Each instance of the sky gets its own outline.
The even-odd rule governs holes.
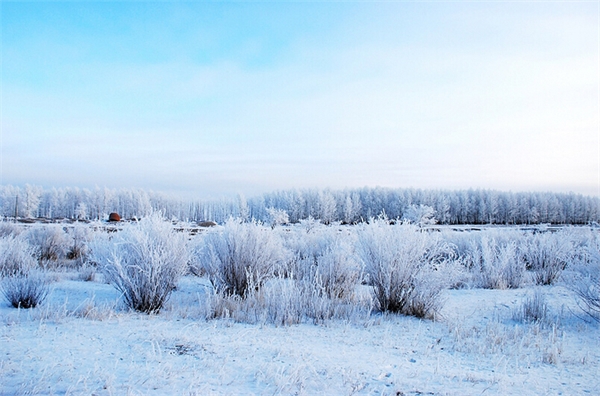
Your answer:
[[[475,188],[520,191],[553,191],[600,195],[600,15],[598,2],[319,2],[126,2],[41,2],[1,1],[0,6],[1,36],[1,107],[0,184],[83,187],[140,188],[206,198],[242,194],[249,196],[280,189],[373,187],[453,189]]]

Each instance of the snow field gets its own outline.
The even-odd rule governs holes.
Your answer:
[[[197,278],[186,277],[161,315],[140,314],[119,308],[119,297],[115,290],[103,283],[64,279],[55,282],[45,308],[41,306],[32,310],[16,310],[5,305],[0,308],[2,323],[0,334],[0,394],[263,394],[424,394],[447,395],[474,394],[599,394],[600,385],[597,375],[600,364],[600,352],[597,347],[599,325],[582,320],[570,311],[575,305],[567,290],[560,286],[544,287],[555,323],[518,323],[511,319],[512,312],[531,290],[453,290],[445,292],[446,303],[436,322],[397,315],[376,314],[363,321],[327,321],[320,325],[304,324],[284,326],[239,323],[231,319],[209,320],[194,318],[190,308],[177,304],[206,289]],[[105,314],[89,316],[86,304]],[[61,278],[76,278],[77,274],[61,274]]]
[[[123,225],[123,232],[66,232],[60,227],[36,229],[37,224],[0,238],[0,265],[7,278],[33,269],[44,271],[49,287],[48,297],[33,309],[14,309],[4,299],[0,304],[0,395],[27,394],[367,394],[413,395],[518,394],[600,394],[599,324],[583,311],[573,284],[583,285],[592,293],[597,293],[599,239],[595,229],[566,229],[553,234],[533,234],[511,229],[496,229],[477,232],[424,232],[419,227],[399,224],[391,226],[383,219],[354,227],[324,226],[316,222],[288,227],[232,222],[188,238],[189,273],[183,277],[180,259],[174,271],[169,268],[170,244],[173,230],[156,220]],[[150,315],[134,311],[124,296],[131,287],[119,287],[119,283],[138,287],[134,293],[156,290],[168,293],[164,303]],[[409,310],[391,310],[396,300],[408,304]],[[22,256],[24,243],[36,243]],[[419,315],[422,303],[433,308]],[[52,246],[48,255],[38,246]],[[187,257],[178,243],[179,257]]]

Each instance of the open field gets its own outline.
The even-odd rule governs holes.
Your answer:
[[[447,229],[429,233],[408,225],[323,226],[317,223],[272,228],[254,224],[229,223],[190,235],[187,226],[166,223],[171,231],[143,221],[139,224],[120,224],[118,232],[107,232],[101,227],[78,238],[64,238],[56,257],[36,260],[36,272],[41,266],[50,291],[35,309],[15,309],[4,300],[0,304],[0,395],[27,394],[333,394],[446,395],[507,394],[542,395],[600,394],[600,325],[587,313],[574,285],[595,279],[597,267],[597,230],[583,227],[537,233],[510,228],[466,232]],[[185,236],[186,268],[160,309],[150,315],[127,308],[123,293],[111,284],[110,260],[103,263],[100,251],[132,239],[137,226],[148,233],[165,233],[172,242],[177,235]],[[426,258],[417,262],[419,271],[435,262],[432,272],[416,272],[408,278],[428,291],[440,287],[439,293],[412,294],[412,299],[427,298],[436,303],[424,316],[386,310],[377,296],[376,273],[363,251],[373,248],[375,243],[385,257],[403,257],[401,269],[410,268],[415,246],[421,246]],[[224,264],[219,238],[229,235],[248,253],[256,237],[263,259],[278,262],[242,295],[227,290],[218,272]],[[559,273],[548,285],[540,285],[542,268],[534,267],[530,246],[562,257]],[[31,230],[44,225],[21,225],[2,237],[3,258],[10,252],[7,241],[35,240]],[[78,239],[83,245],[81,258],[66,258]],[[327,266],[339,265],[331,275],[320,271]],[[127,259],[128,250],[111,252]],[[72,236],[59,225],[48,225]],[[339,273],[353,275],[343,278],[332,276]],[[41,251],[31,250],[36,259]],[[248,260],[250,253],[237,258]],[[299,275],[308,266],[314,269]]]
[[[305,323],[289,326],[236,323],[229,319],[207,320],[195,318],[193,304],[197,293],[203,293],[206,286],[196,278],[186,277],[172,298],[168,308],[156,316],[120,311],[118,307],[119,294],[104,283],[73,280],[78,274],[62,273],[45,304],[32,310],[16,310],[3,304],[0,310],[2,318],[0,372],[1,394],[286,394],[431,394],[440,395],[479,394],[599,394],[600,350],[597,343],[600,332],[597,324],[586,322],[579,317],[572,294],[562,286],[544,287],[543,292],[551,303],[548,323],[520,323],[512,319],[512,313],[530,292],[528,288],[516,290],[452,290],[445,293],[446,303],[437,322],[396,315],[374,315],[366,321],[330,321],[317,325]]]

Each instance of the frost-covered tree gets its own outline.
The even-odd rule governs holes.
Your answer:
[[[403,220],[416,225],[421,226],[435,224],[436,220],[434,216],[436,211],[430,206],[419,204],[421,205],[410,205],[406,210],[401,220]]]
[[[76,219],[81,220],[87,220],[88,216],[88,211],[87,206],[84,202],[80,202],[77,206],[75,210],[75,213]]]
[[[290,222],[295,223],[299,222],[300,220],[308,217],[308,215],[305,207],[306,203],[302,193],[295,190],[291,190],[289,198],[289,212]]]
[[[347,194],[344,202],[343,211],[343,221],[349,224],[352,224],[356,222],[360,219],[360,213],[362,206],[359,197],[357,193]]]
[[[210,220],[222,223],[232,216],[249,220],[268,221],[267,207],[287,211],[291,223],[296,223],[311,216],[325,223],[341,221],[351,223],[385,214],[394,219],[402,217],[412,205],[433,207],[438,223],[445,224],[583,224],[600,221],[600,198],[569,193],[517,193],[488,190],[435,190],[372,188],[350,189],[341,191],[323,190],[299,190],[277,191],[245,199],[195,200],[186,200],[156,192],[133,189],[122,189],[96,188],[92,191],[78,188],[56,188],[40,191],[33,187],[18,187],[6,185],[0,187],[0,213],[5,217],[37,216],[76,219],[78,204],[86,204],[88,218],[101,219],[111,212],[118,212],[124,218],[141,218],[153,211],[161,211],[167,218],[193,221]]]
[[[20,215],[23,211],[22,204],[22,199],[19,203],[19,195],[22,193],[19,187],[8,185],[4,186],[0,186],[0,201],[2,205],[2,215],[5,217],[16,217]]]
[[[271,226],[273,229],[275,226],[289,224],[289,217],[286,211],[282,209],[277,209],[272,207],[267,209],[268,217],[268,222]]]
[[[250,220],[250,209],[244,195],[240,194],[238,197],[239,218],[243,221],[246,222]]]
[[[318,197],[319,217],[324,224],[329,224],[336,220],[336,214],[337,206],[335,198],[331,192],[327,191],[320,191]]]
[[[23,216],[30,218],[37,217],[38,213],[38,209],[40,202],[41,195],[43,191],[42,187],[26,184],[23,194],[23,199],[24,211]]]

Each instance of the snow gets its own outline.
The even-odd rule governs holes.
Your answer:
[[[577,308],[572,292],[560,285],[541,288],[549,304],[549,319],[544,323],[522,323],[513,319],[513,313],[534,287],[511,290],[466,289],[445,291],[445,306],[435,321],[392,315],[373,314],[369,320],[330,321],[317,325],[309,323],[284,327],[238,323],[225,319],[207,321],[194,315],[194,306],[206,289],[205,279],[185,276],[164,310],[159,315],[147,315],[124,310],[116,289],[100,281],[86,282],[79,279],[77,273],[55,273],[51,293],[43,304],[31,310],[16,310],[3,301],[0,305],[0,395],[27,394],[92,394],[96,395],[145,394],[196,394],[200,395],[275,394],[455,395],[486,394],[553,395],[600,394],[600,326],[587,321]]]

